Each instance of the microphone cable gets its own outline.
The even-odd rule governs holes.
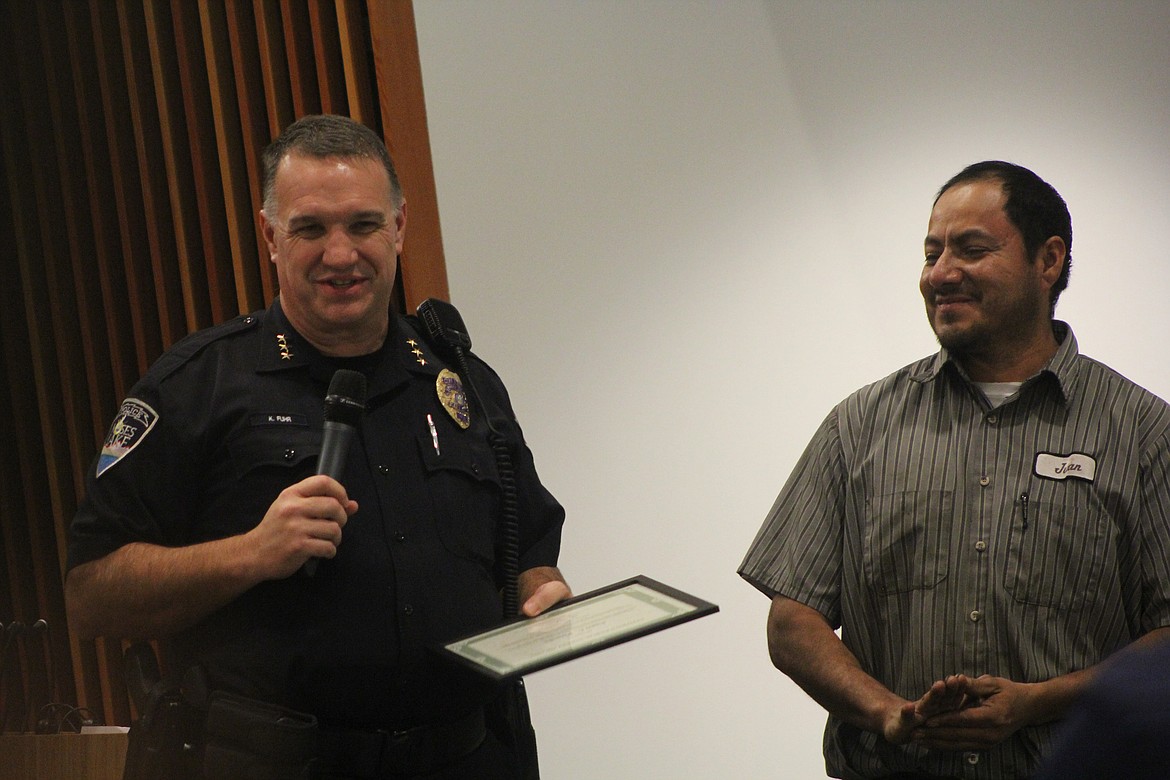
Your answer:
[[[502,562],[504,617],[509,620],[519,615],[519,529],[518,510],[519,504],[512,460],[505,436],[494,426],[472,378],[467,356],[472,343],[458,310],[451,304],[431,297],[418,306],[417,313],[428,334],[436,341],[450,349],[467,389],[468,395],[484,418],[489,433],[488,439],[494,453],[500,478],[502,522],[499,543]]]

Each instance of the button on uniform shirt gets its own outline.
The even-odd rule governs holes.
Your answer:
[[[1078,351],[1071,329],[1057,321],[1058,351],[1047,367],[994,410],[944,349],[852,394],[829,414],[802,456],[745,557],[739,573],[768,596],[783,595],[822,612],[868,673],[908,701],[919,698],[933,682],[950,674],[993,675],[1033,683],[1091,666],[1146,632],[1170,624],[1170,413],[1167,403]],[[993,750],[960,753],[927,750],[917,745],[895,746],[830,716],[825,735],[826,766],[833,777],[868,778],[905,770],[950,777],[1028,778],[1052,744],[1052,725],[1025,728]]]

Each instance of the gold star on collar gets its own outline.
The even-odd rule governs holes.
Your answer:
[[[287,342],[286,336],[283,334],[278,334],[276,335],[278,349],[282,360],[291,360],[293,355],[291,352]]]
[[[406,344],[411,348],[411,352],[415,357],[417,363],[421,366],[427,365],[427,362],[423,356],[424,354],[418,347],[418,342],[413,339],[407,339]]]

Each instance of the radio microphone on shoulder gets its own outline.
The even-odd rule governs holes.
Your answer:
[[[317,474],[326,475],[338,480],[342,477],[351,443],[357,426],[365,409],[367,388],[365,376],[360,372],[339,368],[332,377],[324,403],[324,415],[323,438],[317,466]],[[304,573],[311,577],[315,572],[319,558],[310,558],[304,565]]]

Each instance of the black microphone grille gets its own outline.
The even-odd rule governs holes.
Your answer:
[[[365,376],[361,372],[345,369],[338,369],[332,377],[325,401],[325,420],[339,422],[351,425],[356,425],[364,411],[367,391]]]

